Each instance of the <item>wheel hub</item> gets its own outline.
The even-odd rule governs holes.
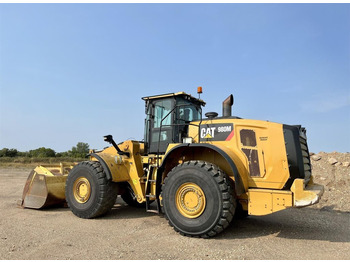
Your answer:
[[[179,212],[184,216],[188,218],[196,218],[200,216],[203,212],[205,209],[206,203],[206,199],[204,194],[202,190],[197,184],[193,183],[183,183],[178,189],[176,193],[176,206]]]
[[[91,193],[91,187],[89,182],[87,178],[83,177],[80,177],[76,179],[73,186],[73,192],[75,200],[80,203],[85,203],[89,200]]]

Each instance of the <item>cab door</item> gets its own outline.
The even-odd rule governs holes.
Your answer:
[[[172,125],[173,121],[173,115],[172,111],[174,100],[169,98],[170,99],[166,99],[156,100],[152,102],[152,109],[151,118],[149,122],[149,134],[148,138],[149,144],[149,153],[161,153],[159,154],[165,153],[169,143],[172,143],[173,131]]]

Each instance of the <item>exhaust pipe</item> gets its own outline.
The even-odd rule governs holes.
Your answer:
[[[232,115],[232,107],[234,99],[233,100],[233,95],[231,94],[230,96],[226,98],[223,102],[223,117],[228,117]]]

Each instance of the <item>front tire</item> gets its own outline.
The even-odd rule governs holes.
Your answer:
[[[72,169],[67,178],[65,191],[67,203],[72,212],[77,216],[83,218],[93,218],[104,215],[106,213],[112,208],[116,200],[118,192],[117,184],[108,180],[100,163],[95,161],[86,161],[78,164]]]
[[[202,161],[190,161],[179,165],[172,169],[165,180],[162,189],[163,209],[167,219],[169,220],[169,224],[178,232],[185,236],[200,237],[206,238],[211,237],[223,231],[231,223],[236,207],[236,202],[234,198],[233,182],[225,173],[216,166],[210,163]]]

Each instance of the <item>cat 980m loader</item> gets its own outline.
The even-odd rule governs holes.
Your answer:
[[[241,216],[270,214],[291,207],[302,207],[317,203],[323,192],[323,187],[313,183],[305,128],[298,125],[288,125],[264,121],[244,119],[231,115],[233,100],[232,94],[223,103],[223,113],[220,117],[214,112],[208,112],[202,119],[202,109],[205,105],[204,101],[183,92],[143,97],[146,106],[145,133],[143,142],[130,140],[117,144],[109,134],[103,138],[113,146],[100,151],[90,151],[89,160],[77,164],[73,167],[61,167],[56,169],[56,173],[44,168],[36,168],[28,179],[21,204],[25,207],[40,208],[65,199],[69,207],[76,216],[83,218],[93,218],[103,215],[112,208],[119,194],[128,205],[145,208],[148,212],[164,213],[170,224],[176,231],[186,236],[211,237],[224,230],[231,222],[235,214]],[[27,205],[25,200],[39,198],[38,204]],[[31,192],[41,184],[42,194]]]

